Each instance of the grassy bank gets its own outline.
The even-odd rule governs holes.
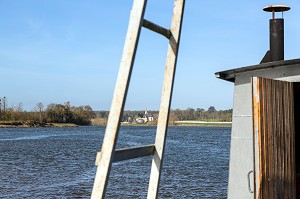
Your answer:
[[[49,123],[34,121],[0,121],[0,128],[19,128],[40,127],[77,127],[80,126],[72,123]],[[191,120],[187,120],[185,121],[175,121],[169,122],[168,126],[219,126],[223,126],[230,127],[232,123],[230,122],[222,122],[215,120],[197,121]],[[157,126],[157,122],[155,120],[154,122],[140,123],[134,123],[122,122],[121,125],[124,126]],[[107,119],[92,119],[91,121],[93,126],[106,126],[107,124]]]
[[[189,120],[185,121],[179,121],[169,122],[168,126],[208,126],[221,127],[225,126],[226,127],[230,127],[232,126],[232,122],[228,122],[212,121],[194,121]],[[130,123],[124,122],[120,124],[123,126],[156,126],[157,124],[157,122],[140,123]]]
[[[176,126],[223,126],[230,127],[232,124],[232,122],[226,122],[210,121],[175,121],[172,123]]]
[[[121,126],[156,126],[157,124],[157,122],[153,122],[141,123],[134,122],[134,123],[125,122],[121,122]]]
[[[77,127],[78,125],[70,123],[49,123],[34,121],[0,121],[0,128],[24,128],[41,127]]]

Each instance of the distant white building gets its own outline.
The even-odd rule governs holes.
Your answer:
[[[150,121],[150,122],[154,120],[154,118],[152,114],[150,112],[149,114],[147,110],[146,110],[143,117],[146,121],[146,122]]]
[[[154,121],[154,119],[153,115],[146,110],[145,111],[145,112],[143,116],[144,117],[140,117],[136,118],[136,122],[141,123],[145,123],[149,122]]]

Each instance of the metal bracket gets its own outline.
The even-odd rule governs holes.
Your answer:
[[[255,172],[252,170],[250,171],[249,171],[247,175],[248,179],[248,189],[250,193],[254,193],[251,189],[250,178],[250,174]]]

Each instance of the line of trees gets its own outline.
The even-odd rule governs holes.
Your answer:
[[[232,121],[232,109],[224,110],[216,110],[214,106],[210,106],[207,110],[200,108],[195,109],[193,108],[188,108],[184,110],[176,109],[171,111],[169,120],[170,122],[174,121],[193,120],[203,120],[208,121],[206,120],[218,121],[222,122],[223,121]]]
[[[36,106],[33,111],[29,112],[23,110],[23,105],[24,104],[20,103],[16,106],[9,107],[7,101],[7,97],[2,97],[4,98],[0,98],[0,121],[36,121],[46,123],[72,123],[80,125],[89,125],[94,121],[98,119],[101,121],[101,124],[105,124],[109,115],[109,111],[93,111],[90,105],[75,107],[77,106],[71,106],[70,101],[63,104],[50,104],[45,107],[41,102],[36,104]],[[211,120],[216,121],[232,121],[232,109],[224,110],[216,110],[215,106],[210,106],[207,110],[200,108],[175,109],[170,111],[169,122],[172,123],[175,121],[192,120],[203,120],[207,121]],[[127,118],[131,118],[142,117],[145,111],[130,111],[128,110],[123,112],[122,121],[127,121],[126,117]],[[149,111],[154,117],[154,121],[157,121],[159,111]]]
[[[191,120],[218,121],[223,122],[228,121],[232,121],[232,109],[224,110],[216,110],[215,106],[211,106],[206,110],[202,108],[198,108],[194,109],[195,108],[179,109],[174,109],[170,111],[169,121],[171,124],[175,121]],[[142,117],[144,113],[144,111],[130,111],[128,110],[123,112],[122,121],[129,121],[125,118],[131,118]],[[97,118],[100,118],[104,120],[107,120],[109,113],[109,111],[96,111]],[[158,118],[159,111],[147,111],[153,115],[156,122]]]
[[[41,102],[37,104],[33,111],[29,112],[23,110],[23,106],[21,102],[17,106],[11,107],[7,107],[7,98],[3,97],[0,101],[0,121],[37,121],[43,123],[72,123],[80,125],[87,125],[91,124],[91,119],[96,117],[95,113],[89,105],[81,106],[77,107],[75,106],[71,106],[70,101],[63,104],[53,104],[55,103],[49,104],[46,108]]]

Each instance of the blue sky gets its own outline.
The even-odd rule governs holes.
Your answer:
[[[94,110],[109,110],[124,44],[130,12],[133,0],[88,0],[84,1],[76,0],[0,0],[0,89],[0,97],[7,96],[9,106],[15,106],[21,102],[26,110],[32,110],[39,101],[44,104],[69,102],[73,105],[91,105]],[[277,2],[266,0],[236,1],[231,0],[223,1],[212,1],[186,0],[185,12],[172,103],[172,108],[207,108],[212,105],[218,109],[228,109],[233,107],[233,84],[215,78],[214,73],[220,71],[245,66],[258,64],[269,47],[269,40],[268,25],[271,14],[262,11],[262,7],[276,3],[291,6],[291,10],[284,14],[285,22],[285,59],[292,59],[299,58],[300,34],[300,2],[295,0]],[[168,43],[166,39],[143,28],[141,35],[125,109],[138,110],[147,108],[154,110],[159,109],[160,98]],[[165,27],[170,27],[172,12],[173,1],[148,0],[145,18]]]

